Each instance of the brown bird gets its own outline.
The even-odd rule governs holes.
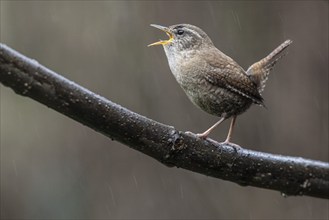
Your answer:
[[[211,131],[226,119],[232,118],[228,134],[224,143],[230,142],[236,118],[240,114],[244,112],[253,104],[264,106],[261,94],[263,90],[270,71],[276,63],[284,54],[282,53],[293,41],[287,40],[266,57],[250,66],[246,71],[231,58],[216,48],[211,40],[204,31],[197,27],[189,24],[179,24],[168,27],[152,24],[150,25],[163,31],[169,36],[169,40],[161,40],[148,46],[163,45],[171,71],[179,84],[185,92],[189,99],[197,106],[208,113],[220,117],[219,121],[212,126],[207,131],[196,135],[201,138],[207,138]]]

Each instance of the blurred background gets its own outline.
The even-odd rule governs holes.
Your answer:
[[[218,120],[203,112],[191,104],[170,72],[162,47],[147,48],[148,44],[167,37],[164,33],[149,26],[152,23],[166,25],[189,23],[201,27],[212,39],[215,45],[245,68],[264,57],[287,38],[295,41],[289,49],[289,54],[280,61],[270,76],[263,94],[267,109],[255,106],[238,118],[236,130],[233,139],[237,144],[255,150],[279,154],[304,157],[328,162],[328,1],[322,1],[231,1],[178,1],[95,1],[1,1],[1,42],[36,60],[47,67],[93,91],[129,109],[183,131],[202,132]],[[282,197],[279,192],[243,186],[176,168],[168,168],[154,160],[106,137],[30,99],[16,95],[12,90],[1,85],[1,219],[223,219],[328,219],[328,201],[309,197]],[[226,137],[229,124],[227,120],[212,133],[211,138],[221,141]]]

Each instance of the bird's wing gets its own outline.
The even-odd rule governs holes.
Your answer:
[[[212,84],[228,90],[232,92],[248,98],[252,100],[256,104],[263,105],[263,99],[258,91],[256,84],[252,81],[242,68],[232,59],[216,49],[216,50],[210,52],[209,50],[202,56],[205,60],[205,65],[207,65],[207,69],[210,70],[205,73],[204,76],[207,81]]]

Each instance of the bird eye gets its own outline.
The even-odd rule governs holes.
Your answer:
[[[179,29],[177,32],[178,35],[180,35],[184,34],[184,30]]]

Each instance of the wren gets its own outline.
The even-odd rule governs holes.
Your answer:
[[[232,118],[228,134],[224,143],[230,143],[234,126],[237,116],[244,112],[253,104],[264,106],[263,99],[261,95],[270,72],[276,63],[284,54],[283,52],[293,41],[287,40],[267,56],[249,67],[246,71],[231,58],[215,47],[212,41],[204,31],[194,25],[186,24],[178,24],[167,27],[153,24],[150,25],[163,31],[169,36],[169,40],[161,40],[148,46],[162,45],[165,51],[171,71],[179,84],[193,104],[194,104],[206,112],[219,117],[219,121],[204,132],[196,135],[201,138],[207,138],[211,131],[226,119]]]

